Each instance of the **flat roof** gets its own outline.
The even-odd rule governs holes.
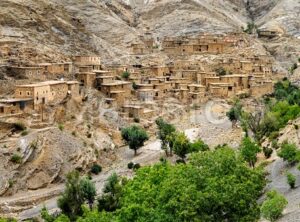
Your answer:
[[[201,87],[205,88],[206,87],[200,84],[191,84],[187,86]]]
[[[112,91],[109,93],[114,94],[118,94],[126,92],[124,91],[118,90],[120,91]]]
[[[131,84],[131,82],[121,81],[117,81],[110,83],[105,83],[101,85],[103,86],[109,86],[120,85]]]
[[[103,70],[93,70],[93,72],[98,73],[111,73],[113,71]]]
[[[24,67],[12,66],[8,66],[9,68],[20,69],[43,69],[43,67],[35,66],[37,67]]]
[[[48,81],[37,83],[22,85],[18,85],[15,87],[38,87],[50,85],[62,84],[66,84],[68,82],[64,81],[60,81],[52,80],[53,81]]]
[[[12,98],[10,99],[0,99],[0,103],[7,103],[20,102],[27,101],[31,101],[34,99],[30,98]]]
[[[67,81],[67,84],[79,84],[79,82],[77,81]]]

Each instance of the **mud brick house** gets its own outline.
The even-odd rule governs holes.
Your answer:
[[[151,89],[139,89],[136,91],[136,95],[139,100],[145,102],[153,101],[155,97],[156,92],[155,91],[157,90]]]
[[[96,77],[96,88],[100,90],[102,85],[103,84],[110,83],[114,82],[115,77],[113,76],[100,76]]]
[[[75,78],[76,76],[76,79],[80,82],[80,86],[90,87],[94,87],[96,83],[96,74],[92,72],[84,72],[80,73],[76,73]]]
[[[63,74],[65,71],[65,64],[63,63],[42,63],[37,66],[43,67],[46,73],[53,74]]]
[[[0,117],[16,114],[19,114],[25,112],[30,112],[34,107],[32,98],[21,98],[17,99],[14,98],[10,99],[1,99],[0,102]]]
[[[274,82],[265,80],[258,83],[254,83],[250,85],[250,95],[256,97],[261,97],[263,95],[269,94],[273,92],[273,83]]]
[[[77,81],[67,81],[68,90],[68,94],[69,94],[73,97],[78,98],[76,97],[80,97],[80,83]]]
[[[101,68],[101,58],[97,56],[75,56],[74,60],[74,64],[79,67],[80,66],[91,66],[93,70],[100,70]]]
[[[18,67],[14,66],[12,67],[8,67],[8,72],[16,78],[22,79],[24,78],[40,80],[44,80],[45,78],[45,69],[42,67]]]
[[[232,84],[224,83],[210,83],[209,86],[209,93],[213,96],[215,97],[226,98],[233,96],[235,94],[234,90],[234,86]]]
[[[91,66],[80,66],[79,65],[78,70],[80,73],[83,72],[94,72],[93,67]]]
[[[125,101],[125,99],[129,98],[131,94],[131,87],[132,83],[131,82],[121,81],[114,81],[114,82],[102,84],[101,87],[101,92],[105,94],[108,97],[113,99],[119,104],[123,104]]]
[[[42,82],[34,84],[22,85],[17,85],[15,91],[15,98],[19,99],[22,98],[29,98],[33,99],[34,109],[38,109],[39,105],[50,104],[56,104],[61,102],[68,96],[70,92],[69,90],[70,88],[74,94],[74,91],[76,88],[71,89],[68,85],[66,81],[45,81],[47,82]],[[70,85],[72,85],[71,82]]]
[[[227,83],[232,84],[235,88],[237,90],[241,90],[249,88],[248,86],[249,84],[249,80],[248,82],[249,76],[247,75],[242,75],[235,74],[231,75],[219,76],[221,84],[222,83]]]
[[[140,55],[147,54],[153,52],[153,47],[147,47],[145,44],[141,43],[132,43],[131,45],[132,53],[136,55]]]

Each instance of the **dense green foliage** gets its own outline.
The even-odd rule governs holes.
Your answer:
[[[68,199],[74,207],[69,206],[73,211],[74,215],[70,215],[65,211],[56,219],[51,216],[46,212],[42,210],[42,215],[45,220],[49,222],[56,221],[68,221],[67,214],[72,219],[81,222],[95,221],[110,222],[114,221],[125,222],[139,221],[144,222],[167,222],[200,221],[210,222],[221,221],[255,221],[259,219],[260,213],[260,208],[257,202],[262,193],[265,183],[264,173],[257,168],[251,169],[247,165],[231,148],[225,146],[219,148],[214,151],[206,151],[191,154],[187,163],[172,165],[165,161],[155,165],[144,167],[138,170],[135,177],[130,180],[121,179],[115,173],[108,179],[103,190],[103,194],[98,201],[98,208],[90,210],[83,206],[80,211],[76,211],[78,206],[78,202],[83,203],[80,190],[75,190],[80,183],[79,176],[75,173],[68,175],[67,187],[73,187],[62,196],[71,196],[76,193],[78,195],[71,197],[79,201],[77,202]]]
[[[174,132],[172,136],[172,149],[176,155],[180,157],[183,162],[187,154],[189,153],[190,149],[190,142],[188,138],[187,137],[184,132]]]
[[[257,160],[257,152],[258,154],[261,150],[261,148],[254,142],[248,137],[244,137],[246,138],[243,138],[240,148],[241,155],[244,160],[248,162],[251,167],[254,167]]]
[[[17,222],[17,220],[16,219],[8,218],[0,218],[0,222]]]
[[[296,181],[296,177],[291,173],[288,172],[286,175],[287,177],[287,181],[290,186],[292,189],[295,188]]]
[[[292,84],[287,80],[283,80],[275,84],[273,94],[265,98],[265,103],[263,109],[259,109],[255,112],[251,113],[244,112],[239,104],[240,103],[236,103],[227,114],[229,118],[233,123],[239,120],[242,124],[243,127],[246,132],[249,130],[254,134],[255,138],[259,143],[264,136],[270,137],[272,140],[278,136],[278,132],[281,128],[285,127],[288,121],[295,119],[300,116],[300,89],[296,86]]]
[[[70,218],[73,219],[82,214],[82,210],[81,206],[86,202],[88,202],[91,206],[93,202],[96,195],[96,190],[94,185],[91,181],[86,178],[80,178],[79,172],[77,171],[73,171],[67,175],[66,187],[64,192],[62,196],[58,199],[58,206],[62,211],[62,212]]]
[[[196,140],[195,142],[191,143],[190,144],[189,151],[190,153],[195,152],[200,152],[207,151],[209,150],[209,146],[206,144],[200,139]]]
[[[98,209],[101,213],[101,211],[112,212],[119,208],[120,206],[119,200],[121,195],[122,187],[122,182],[115,172],[108,178],[108,179],[104,187],[103,192],[104,193],[98,200]]]
[[[133,149],[135,153],[135,155],[137,154],[137,150],[143,146],[145,141],[149,139],[149,138],[145,130],[138,126],[135,125],[128,127],[121,130],[121,134],[123,139],[128,143],[130,149]]]
[[[166,222],[187,221],[255,221],[259,216],[260,211],[256,200],[260,195],[265,184],[263,174],[257,170],[251,170],[238,158],[233,150],[226,148],[222,148],[215,151],[196,153],[192,155],[190,163],[172,166],[164,163],[156,165],[152,167],[145,167],[139,170],[136,177],[132,180],[128,182],[124,188],[121,200],[121,207],[116,213],[116,217],[118,221],[153,221],[157,222],[162,221]]]
[[[170,138],[172,135],[176,130],[175,126],[171,124],[168,123],[161,118],[159,118],[156,120],[156,124],[158,128],[158,137],[161,141],[161,148],[165,151],[167,156],[172,152],[170,149]]]
[[[292,164],[298,161],[300,152],[297,150],[297,146],[295,144],[291,144],[287,142],[284,142],[281,146],[281,148],[279,152],[278,151],[278,156],[282,158],[284,159],[282,160],[288,161],[289,164]]]
[[[262,205],[261,209],[261,213],[263,217],[271,221],[275,221],[276,220],[281,216],[282,212],[288,203],[284,196],[280,194],[275,191],[271,191],[267,193],[267,198]]]

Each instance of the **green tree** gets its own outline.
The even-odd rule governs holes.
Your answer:
[[[124,71],[126,72],[123,72],[121,77],[124,79],[128,80],[130,76],[130,73],[128,71]]]
[[[128,127],[121,130],[121,134],[123,139],[126,141],[129,146],[129,148],[134,150],[134,154],[137,155],[137,150],[143,146],[145,141],[147,141],[149,138],[145,130],[138,126],[135,125]]]
[[[261,207],[261,211],[262,217],[269,220],[273,222],[274,221],[278,219],[281,216],[284,209],[287,205],[288,203],[284,196],[280,194],[273,190],[267,193],[267,198],[263,203]]]
[[[189,153],[190,149],[190,142],[188,138],[187,137],[184,132],[176,132],[172,134],[172,149],[176,155],[180,157],[183,162],[185,161],[185,158],[188,153]]]
[[[156,124],[157,126],[159,131],[158,132],[158,137],[161,141],[161,147],[165,152],[168,157],[169,154],[170,145],[170,141],[169,139],[172,134],[173,133],[177,130],[176,129],[174,126],[174,125],[168,123],[161,118],[159,118],[156,120]]]
[[[286,175],[287,177],[287,181],[290,186],[290,188],[293,188],[291,189],[295,188],[296,181],[296,177],[291,173],[288,172]]]
[[[293,163],[297,162],[297,152],[298,154],[297,146],[295,144],[291,144],[287,142],[284,142],[281,146],[281,148],[279,152],[278,151],[278,156],[282,158],[284,159],[282,160],[288,161],[289,164],[293,164]]]
[[[200,152],[198,151],[204,152],[202,151],[207,151],[209,150],[209,146],[206,144],[200,139],[196,140],[195,142],[191,143],[190,144],[189,153],[196,152]]]
[[[80,178],[79,172],[77,171],[73,171],[66,175],[67,182],[66,180],[66,186],[65,190],[63,194],[58,200],[58,206],[62,211],[62,213],[66,215],[72,220],[76,219],[76,217],[82,215],[82,206],[87,200],[90,204],[94,198],[96,194],[95,188],[91,181],[86,178]]]
[[[108,178],[103,190],[103,194],[98,200],[98,209],[100,212],[104,210],[105,211],[110,212],[114,211],[119,208],[119,203],[121,195],[122,187],[122,182],[115,172]]]
[[[144,167],[138,171],[135,177],[124,186],[120,203],[120,208],[116,212],[116,216],[115,221],[127,222],[131,221],[158,222],[203,221],[207,222],[224,221],[255,221],[259,219],[260,212],[257,200],[262,193],[265,183],[263,172],[256,169],[250,170],[231,148],[221,148],[214,151],[201,152],[192,154],[190,160],[187,164],[171,165],[167,163],[162,163],[151,166]]]
[[[236,124],[238,120],[240,120],[242,113],[242,106],[239,101],[235,101],[233,106],[231,108],[226,114],[229,119],[232,123],[233,128]]]
[[[80,185],[81,191],[83,194],[83,198],[88,202],[90,209],[92,209],[93,205],[96,195],[96,189],[94,183],[86,177],[84,177],[84,178],[80,180]]]
[[[250,166],[254,168],[255,164],[257,160],[257,153],[261,151],[261,148],[254,142],[248,137],[244,137],[246,138],[243,138],[240,148],[241,155],[244,160],[248,162]]]

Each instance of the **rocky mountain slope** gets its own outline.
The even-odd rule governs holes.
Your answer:
[[[120,61],[131,61],[129,45],[148,30],[156,37],[191,34],[196,34],[202,32],[218,33],[231,32],[241,32],[241,26],[245,27],[248,22],[255,22],[259,28],[269,28],[276,29],[293,40],[282,47],[278,44],[270,45],[270,50],[276,56],[291,46],[292,52],[279,59],[284,62],[297,57],[299,42],[296,38],[300,36],[300,21],[299,17],[300,7],[299,1],[289,0],[255,0],[251,1],[240,0],[119,0],[63,0],[2,0],[0,8],[0,33],[1,39],[0,44],[7,40],[16,42],[10,44],[16,48],[15,56],[19,58],[27,58],[23,48],[29,48],[30,54],[41,55],[35,60],[52,61],[66,60],[73,54],[99,54],[105,62]],[[267,48],[273,41],[264,42]]]

